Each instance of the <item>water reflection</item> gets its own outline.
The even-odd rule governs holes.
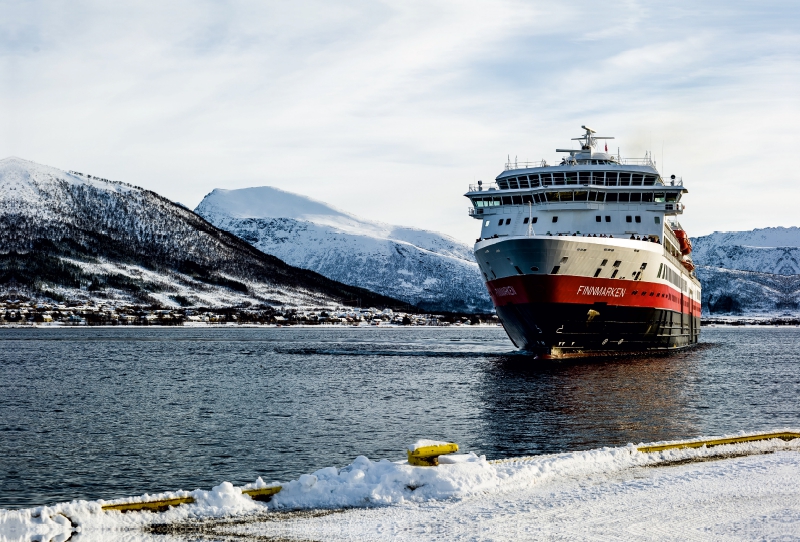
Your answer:
[[[486,441],[484,447],[492,455],[500,457],[515,455],[549,453],[592,448],[605,445],[623,445],[630,442],[653,441],[697,434],[699,429],[696,411],[692,406],[695,402],[696,365],[693,361],[697,351],[662,356],[549,363],[543,367],[522,356],[500,357],[485,370],[482,392]]]

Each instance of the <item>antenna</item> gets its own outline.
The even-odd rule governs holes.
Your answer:
[[[593,136],[596,132],[592,129],[585,125],[580,126],[585,130],[584,136],[577,138],[571,138],[571,140],[576,141],[582,141],[582,150],[587,151],[596,146],[596,140],[601,139],[614,139],[614,137]]]

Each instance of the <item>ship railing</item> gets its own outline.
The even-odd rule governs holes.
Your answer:
[[[579,181],[575,180],[565,181],[546,181],[544,185],[537,182],[532,186],[524,184],[519,184],[516,180],[512,185],[507,181],[499,183],[495,182],[469,185],[469,192],[491,191],[502,190],[529,190],[542,188],[566,186],[603,187],[632,187],[637,188],[643,186],[647,187],[654,186],[682,186],[682,180],[675,180],[674,184],[670,184],[672,180],[663,179],[662,182],[632,185],[624,185],[616,183],[604,182],[598,180],[592,179],[589,181]]]
[[[531,168],[548,167],[546,160],[542,159],[543,160],[531,162],[527,161],[508,161],[505,165],[505,170],[526,169]]]
[[[524,169],[546,167],[550,166],[545,159],[537,161],[519,161],[515,159],[514,161],[509,161],[505,163],[505,171],[520,169]],[[657,169],[657,163],[649,156],[642,158],[620,158],[612,157],[611,161],[621,165],[625,165],[648,166]],[[579,165],[590,164],[592,159],[582,159],[575,162]],[[566,165],[562,162],[554,165]]]
[[[657,163],[647,156],[643,158],[622,158],[616,161],[622,165],[632,165],[649,166],[655,168]]]

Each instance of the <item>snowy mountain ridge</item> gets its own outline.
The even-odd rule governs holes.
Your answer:
[[[0,290],[21,289],[33,297],[47,296],[52,299],[99,300],[169,306],[187,305],[216,307],[259,304],[264,305],[327,306],[339,304],[345,299],[364,297],[377,304],[396,305],[400,302],[329,280],[315,273],[292,267],[272,256],[262,253],[240,239],[211,225],[191,211],[148,190],[38,164],[17,158],[0,159]]]
[[[718,314],[765,315],[794,315],[798,313],[800,293],[800,227],[785,228],[775,227],[736,232],[717,232],[693,239],[693,257],[703,288],[703,310],[706,315]]]
[[[329,278],[403,300],[430,310],[447,311],[483,312],[493,310],[470,246],[436,232],[366,220],[313,199],[267,186],[231,190],[216,189],[207,195],[194,211],[216,226],[237,235],[265,253],[271,254],[295,266],[315,271]]]

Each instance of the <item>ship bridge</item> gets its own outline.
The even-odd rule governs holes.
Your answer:
[[[686,192],[682,179],[673,176],[663,179],[649,153],[642,159],[626,159],[596,150],[598,140],[614,138],[595,136],[593,130],[583,125],[586,134],[573,140],[580,141],[580,149],[556,149],[566,154],[559,164],[550,165],[543,161],[532,163],[508,162],[503,172],[491,183],[470,185],[466,195],[471,201],[470,216],[483,221],[480,239],[520,235],[558,235],[614,237],[661,242],[665,235],[665,217],[682,214],[684,207],[680,200]]]

